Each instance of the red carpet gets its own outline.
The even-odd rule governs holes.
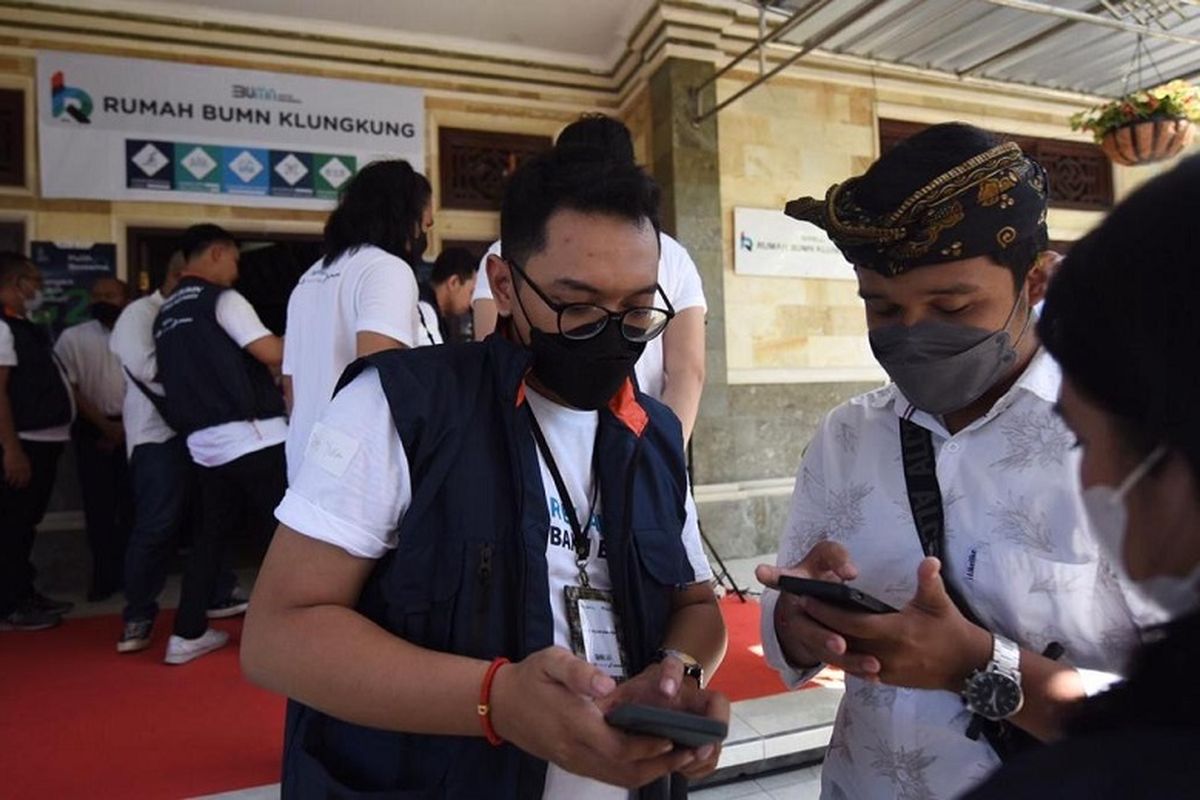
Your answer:
[[[724,662],[710,683],[710,688],[725,693],[732,702],[783,693],[787,691],[779,675],[761,656],[760,607],[758,602],[749,598],[742,604],[734,594],[721,599],[721,607],[729,637],[727,653]]]
[[[121,621],[112,616],[67,621],[54,631],[4,634],[0,643],[0,765],[0,795],[7,800],[49,800],[83,798],[99,800],[171,800],[278,782],[285,701],[247,683],[241,674],[235,644],[186,665],[172,668],[161,663],[174,613],[162,613],[156,625],[154,646],[139,654],[121,655],[114,652]],[[240,619],[215,623],[237,640],[241,627]]]
[[[85,798],[100,800],[173,800],[273,783],[278,781],[284,700],[250,685],[241,675],[235,644],[178,668],[161,664],[174,612],[162,613],[156,627],[154,647],[136,655],[118,655],[114,648],[121,622],[114,616],[69,620],[56,630],[27,634],[5,633],[0,639],[0,794],[6,800]],[[728,656],[711,685],[737,701],[784,691],[777,674],[751,648],[759,644],[759,604],[728,598],[721,602],[730,636]],[[240,619],[215,623],[238,639],[241,627]]]

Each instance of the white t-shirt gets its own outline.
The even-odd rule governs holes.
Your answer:
[[[356,359],[358,333],[368,331],[391,337],[411,348],[418,343],[417,284],[413,270],[401,259],[375,246],[363,246],[345,254],[327,267],[319,260],[301,277],[289,300],[282,372],[292,378],[293,404],[287,448],[288,478],[295,478],[312,428],[329,402],[343,371]]]
[[[18,439],[34,442],[65,442],[70,440],[70,422],[66,425],[26,432],[18,432]],[[12,331],[8,325],[0,323],[0,367],[15,367],[19,365]],[[68,394],[71,407],[71,419],[74,420],[76,413],[74,396],[67,376],[63,368],[55,359],[56,365]]]
[[[707,309],[702,283],[696,265],[684,247],[669,235],[660,233],[661,250],[658,269],[658,282],[677,313],[690,308]],[[663,335],[648,343],[635,368],[639,387],[648,395],[661,400],[665,387]],[[486,267],[487,256],[501,254],[501,241],[496,241],[490,247],[481,261],[472,300],[493,299]]]
[[[314,429],[304,463],[276,513],[279,521],[300,533],[334,545],[357,557],[378,559],[397,544],[398,524],[412,499],[409,464],[375,371],[369,369],[338,394]],[[592,454],[598,422],[598,412],[569,409],[555,404],[526,387],[526,397],[544,433],[579,516],[586,514],[593,496]],[[563,587],[579,583],[575,554],[566,532],[570,531],[553,480],[539,451],[543,486],[550,515],[547,521],[547,555],[549,595],[555,630],[554,644],[571,648]],[[627,791],[565,772],[552,764],[547,774],[545,798],[586,798],[590,800],[626,800]],[[600,528],[604,521],[599,497],[588,530],[592,538],[588,571],[590,585],[604,590],[612,587],[606,562],[600,550]],[[712,570],[703,551],[695,511],[690,507],[682,537],[697,583],[712,580]]]
[[[109,349],[110,331],[97,320],[91,320],[68,328],[63,331],[55,345],[55,352],[66,372],[70,382],[79,388],[82,395],[95,405],[100,412],[109,418],[121,415],[124,396],[124,378],[119,362]]]
[[[157,381],[156,349],[153,334],[153,324],[164,301],[162,293],[157,291],[151,295],[135,300],[124,309],[114,326],[108,346],[120,363],[123,377],[126,382],[122,414],[128,456],[138,445],[165,443],[175,436],[175,432],[163,419],[153,404],[123,371],[127,369],[152,392],[163,395],[163,388]]]
[[[187,443],[193,462],[205,467],[218,467],[249,454],[283,443],[287,439],[288,426],[286,417],[281,416],[263,420],[236,421],[198,430],[188,436]],[[226,289],[219,297],[215,310],[217,322],[239,347],[244,349],[248,344],[273,334],[263,324],[249,301],[234,289]]]
[[[423,300],[418,302],[418,335],[417,346],[427,346],[444,344],[444,342],[438,322],[437,312],[431,304]]]

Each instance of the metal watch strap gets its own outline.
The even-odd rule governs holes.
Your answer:
[[[684,666],[684,676],[694,678],[702,688],[704,684],[704,672],[702,664],[692,656],[679,650],[671,649],[661,649],[657,652],[655,660],[660,662],[667,657],[673,657],[680,661]]]
[[[998,634],[993,634],[993,654],[989,670],[993,667],[998,671],[1011,676],[1020,676],[1020,648],[1016,643]]]

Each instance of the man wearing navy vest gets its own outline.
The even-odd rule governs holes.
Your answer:
[[[44,516],[54,484],[58,460],[69,437],[75,411],[66,377],[54,359],[48,332],[27,317],[42,303],[42,277],[33,263],[20,253],[4,252],[0,254],[0,451],[3,456],[3,473],[0,482],[0,630],[36,630],[54,627],[73,604],[48,599],[34,589],[35,572],[30,559],[36,528]]]
[[[667,776],[700,777],[715,768],[719,747],[675,750],[666,740],[626,734],[604,723],[605,711],[628,702],[650,703],[728,720],[728,700],[701,687],[723,657],[726,638],[694,518],[685,511],[686,480],[681,425],[670,410],[637,391],[630,378],[637,357],[674,315],[657,285],[659,191],[635,165],[608,161],[599,152],[556,150],[527,162],[509,181],[501,217],[503,253],[489,261],[489,275],[504,324],[486,342],[375,354],[352,366],[310,441],[303,465],[277,512],[280,525],[258,579],[243,635],[242,664],[253,681],[290,696],[282,783],[284,798],[340,797],[363,791],[446,798],[626,798],[638,786],[645,797],[664,797],[684,784]]]
[[[188,228],[180,245],[186,263],[178,285],[163,304],[153,325],[159,378],[164,390],[169,424],[185,436],[189,453],[197,469],[202,518],[185,571],[180,606],[164,660],[169,664],[183,664],[227,644],[228,634],[208,627],[208,606],[219,576],[225,536],[238,525],[242,508],[265,520],[283,495],[286,485],[284,447],[287,431],[284,403],[274,377],[282,361],[282,340],[268,331],[246,298],[231,288],[238,278],[238,247],[232,236],[220,227],[206,224]]]

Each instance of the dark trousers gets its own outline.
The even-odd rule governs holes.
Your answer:
[[[197,467],[201,519],[184,575],[181,601],[174,628],[175,635],[190,639],[200,637],[207,628],[206,611],[219,575],[226,538],[235,530],[245,509],[256,523],[262,520],[264,533],[274,529],[267,526],[286,489],[286,465],[284,444],[279,444],[247,455],[219,467]]]
[[[192,487],[192,465],[183,436],[177,436],[163,443],[139,444],[132,452],[130,467],[135,503],[135,520],[125,555],[125,587],[126,605],[123,614],[125,622],[152,621],[158,613],[157,599],[164,586],[177,535],[185,519]]]
[[[96,594],[105,596],[122,588],[126,549],[133,521],[133,500],[127,459],[123,443],[106,449],[96,428],[85,421],[78,421],[72,433],[76,455],[87,535],[92,557],[91,591]]]
[[[51,443],[22,441],[21,445],[31,464],[32,476],[28,485],[20,489],[11,488],[0,475],[0,616],[5,616],[20,607],[32,595],[35,571],[30,559],[37,525],[43,520],[55,481],[58,461],[64,448],[62,443]]]

